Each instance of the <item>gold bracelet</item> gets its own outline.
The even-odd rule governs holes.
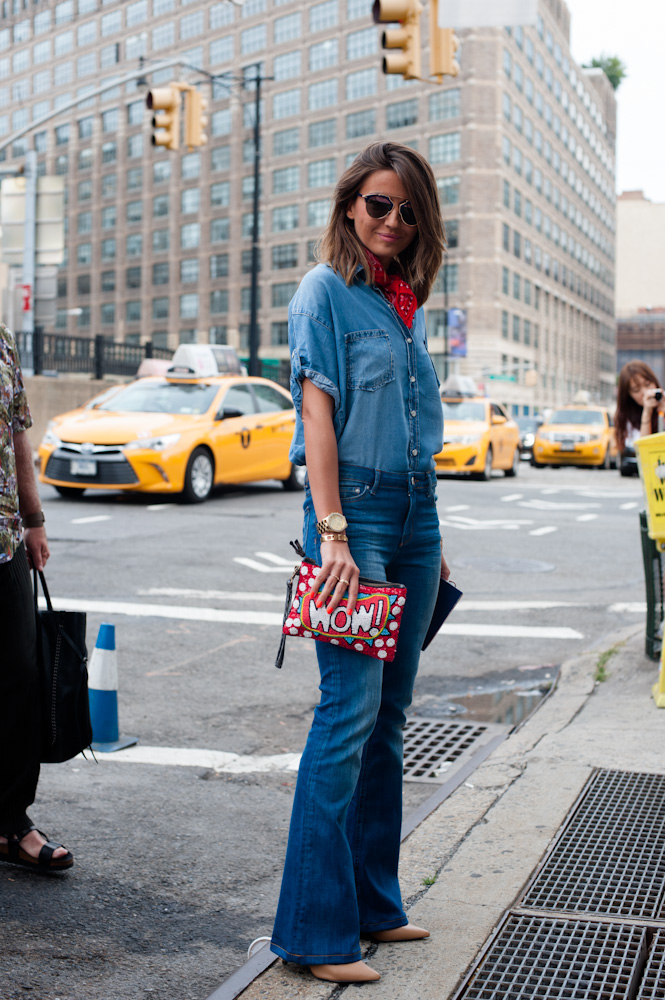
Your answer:
[[[344,533],[325,533],[320,535],[320,541],[325,542],[334,541],[347,542],[349,537]]]

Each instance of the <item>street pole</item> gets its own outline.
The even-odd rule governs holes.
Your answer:
[[[34,323],[36,232],[37,165],[37,154],[35,150],[27,150],[24,169],[25,185],[24,212],[24,239],[22,269],[23,303],[22,329],[30,348],[30,352],[33,358],[33,371],[35,350]]]
[[[251,279],[250,300],[249,357],[249,375],[258,376],[261,372],[259,353],[258,302],[259,243],[260,169],[260,120],[261,66],[256,63],[255,88],[254,155],[254,177],[253,200]]]

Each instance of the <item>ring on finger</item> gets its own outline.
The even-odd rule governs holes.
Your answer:
[[[330,574],[329,577],[339,582],[340,578],[333,574]]]
[[[350,585],[350,581],[343,578],[340,578],[339,581],[348,586]]]

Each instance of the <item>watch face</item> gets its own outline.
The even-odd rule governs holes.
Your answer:
[[[347,519],[341,514],[333,511],[326,519],[329,530],[333,532],[341,532],[347,527]]]

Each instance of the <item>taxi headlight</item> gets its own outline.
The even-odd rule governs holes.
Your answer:
[[[443,443],[471,444],[479,442],[481,439],[481,435],[475,434],[470,434],[466,435],[456,435],[446,436]]]
[[[55,431],[55,423],[51,421],[47,424],[47,429],[43,437],[42,442],[43,445],[58,447],[63,443]]]
[[[128,450],[148,450],[163,451],[177,443],[181,435],[177,433],[164,435],[156,437],[140,439],[130,442],[123,447]]]

